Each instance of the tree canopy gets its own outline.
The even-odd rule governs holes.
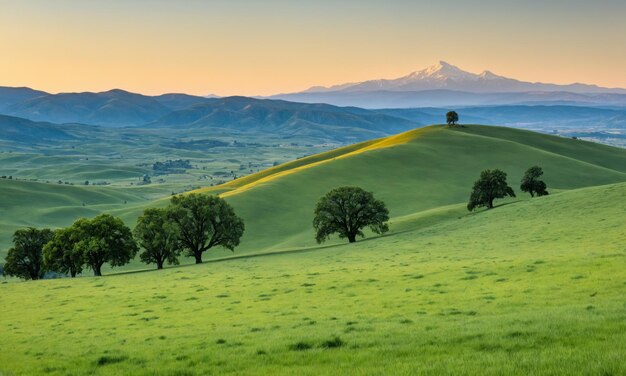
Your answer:
[[[125,225],[121,219],[112,216],[108,214],[102,214],[92,219],[87,219],[83,218],[76,221],[72,227],[72,231],[76,231],[80,240],[75,245],[77,251],[82,254],[83,259],[89,268],[93,271],[95,276],[101,276],[101,268],[104,263],[109,263],[112,267],[125,265],[133,259],[138,250],[130,229]]]
[[[167,209],[157,208],[149,208],[144,211],[143,215],[138,218],[136,227],[132,230],[139,245],[144,250],[140,254],[141,260],[145,263],[156,263],[158,269],[162,269],[165,262],[176,265],[178,264],[178,257],[180,253],[179,244],[179,230],[173,220],[169,217]]]
[[[515,197],[515,194],[512,188],[508,185],[506,179],[508,174],[498,169],[492,170],[485,170],[481,172],[480,177],[474,184],[467,207],[469,211],[471,211],[479,207],[486,207],[489,209],[493,208],[493,201],[499,198],[503,198],[507,196]]]
[[[446,113],[446,121],[449,126],[455,126],[456,124],[459,120],[459,115],[454,111],[450,111]]]
[[[44,264],[47,270],[54,271],[60,273],[69,274],[72,278],[81,273],[84,265],[84,261],[83,254],[75,247],[80,238],[75,230],[71,227],[67,228],[56,230],[51,240],[44,246],[43,251]]]
[[[384,203],[374,198],[373,194],[358,187],[341,187],[332,190],[320,199],[316,207],[313,225],[316,232],[316,242],[321,243],[328,239],[331,234],[337,233],[341,239],[347,238],[350,243],[355,242],[357,236],[363,237],[363,229],[368,227],[374,232],[380,234],[388,231],[389,212]]]
[[[223,199],[216,196],[200,194],[186,194],[172,197],[170,207],[168,208],[170,217],[176,224],[179,232],[179,240],[187,252],[187,255],[195,258],[196,263],[202,263],[202,254],[215,246],[221,246],[232,251],[239,243],[244,231],[244,225],[243,220],[236,216],[233,208]]]
[[[15,231],[12,239],[13,247],[9,249],[4,267],[2,272],[6,275],[27,279],[35,280],[43,278],[45,270],[43,263],[43,247],[52,237],[53,232],[49,229],[38,229],[30,227]]]
[[[523,192],[528,192],[533,198],[535,195],[540,196],[544,196],[549,194],[547,190],[547,186],[545,182],[540,179],[543,174],[542,168],[538,166],[533,166],[528,169],[523,176],[520,188]]]

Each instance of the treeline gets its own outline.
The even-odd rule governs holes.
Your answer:
[[[17,230],[13,237],[13,247],[9,250],[3,272],[7,275],[28,279],[41,279],[47,271],[65,274],[74,277],[85,269],[91,269],[95,276],[101,276],[104,263],[114,267],[125,265],[135,258],[138,252],[141,261],[147,264],[156,264],[157,269],[162,269],[165,263],[178,264],[181,255],[194,258],[196,263],[202,263],[203,253],[218,245],[234,252],[244,232],[244,221],[236,215],[233,208],[221,197],[199,194],[172,196],[169,206],[162,208],[151,208],[144,210],[132,231],[120,219],[107,214],[102,214],[91,219],[81,218],[69,227],[57,230],[29,228]],[[384,202],[376,199],[373,194],[358,187],[340,187],[330,191],[319,200],[315,208],[313,223],[316,242],[322,243],[334,234],[352,243],[364,235],[363,230],[367,227],[374,233],[383,234],[388,231],[389,212]],[[499,169],[481,171],[480,177],[474,184],[467,207],[470,212],[480,207],[493,208],[494,200],[508,196],[515,197],[514,190],[507,184],[507,174]],[[526,171],[519,188],[533,197],[548,195],[547,186],[541,179],[543,172],[539,166],[533,166]]]
[[[141,249],[139,256],[144,263],[156,265],[158,269],[162,269],[165,263],[178,264],[178,258],[182,255],[193,257],[197,263],[201,263],[203,253],[217,245],[232,250],[237,246],[244,231],[244,224],[227,202],[219,197],[199,194],[190,194],[182,196],[173,196],[168,207],[146,209],[133,230],[126,226],[121,219],[107,214],[101,214],[91,219],[81,218],[68,227],[56,230],[29,228],[17,230],[13,236],[13,247],[9,249],[3,271],[5,275],[34,280],[43,278],[46,272],[56,272],[74,277],[85,269],[90,269],[95,276],[102,276],[102,266],[108,264],[112,267],[118,267],[130,263]]]
[[[493,208],[495,199],[504,198],[508,196],[512,197],[516,197],[514,190],[507,184],[507,175],[504,171],[497,169],[492,170],[485,170],[481,172],[480,177],[474,184],[467,207],[470,212],[480,207]],[[531,197],[548,195],[547,187],[545,182],[540,179],[543,174],[542,168],[538,166],[533,166],[526,171],[521,182],[520,189],[524,192],[530,193]]]
[[[363,229],[367,227],[374,233],[383,234],[388,231],[389,212],[384,202],[374,198],[373,194],[358,187],[341,187],[332,190],[322,197],[316,206],[313,224],[316,232],[316,239],[318,243],[322,243],[334,234],[346,239],[351,243],[355,242],[357,237],[364,237]],[[507,196],[515,197],[514,190],[507,184],[507,174],[499,169],[481,171],[480,177],[474,184],[467,207],[470,212],[480,207],[493,208],[495,199],[503,198]],[[544,171],[538,166],[533,166],[526,171],[521,181],[520,190],[530,193],[530,197],[548,195],[546,183],[540,179]]]
[[[184,172],[188,169],[194,168],[189,160],[177,159],[179,160],[169,160],[162,162],[155,162],[152,167],[155,174],[165,174],[173,172]]]

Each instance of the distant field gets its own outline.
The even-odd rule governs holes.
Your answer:
[[[296,140],[269,134],[243,134],[219,131],[163,129],[128,128],[118,129],[97,128],[86,126],[68,126],[68,132],[74,135],[74,139],[29,144],[0,141],[0,175],[55,183],[59,181],[80,185],[87,181],[91,184],[108,184],[120,187],[129,187],[141,184],[144,174],[151,177],[153,187],[157,187],[163,194],[186,191],[199,187],[222,183],[293,159],[327,150],[340,144],[327,143],[311,137],[301,137]],[[189,160],[193,167],[180,171],[154,171],[153,163],[178,159]]]
[[[0,227],[2,254],[4,256],[9,245],[11,236],[16,229],[28,226],[45,227],[53,226],[54,227],[67,226],[79,217],[92,217],[102,212],[152,202],[151,193],[138,189],[133,190],[118,189],[107,187],[98,187],[72,186],[23,181],[0,179],[0,207],[2,207],[2,215],[0,219]]]
[[[403,218],[393,234],[364,241],[295,252],[244,258],[170,269],[105,277],[0,284],[3,307],[0,324],[3,329],[0,373],[13,374],[83,375],[138,374],[152,375],[265,374],[331,375],[340,373],[413,375],[418,374],[597,374],[616,375],[626,373],[623,355],[626,351],[626,230],[623,219],[626,208],[626,183],[575,190],[500,206],[491,211],[466,214],[462,204]]]

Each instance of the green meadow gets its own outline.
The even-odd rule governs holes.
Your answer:
[[[178,266],[157,271],[136,261],[123,268],[104,271],[106,276],[19,282],[9,279],[0,284],[1,315],[0,374],[123,375],[290,374],[294,375],[537,374],[626,375],[626,149],[506,128],[471,125],[456,129],[432,126],[303,158],[200,191],[222,195],[245,221],[246,231],[235,253],[213,248],[205,256],[205,264]],[[5,238],[16,228],[28,225],[62,227],[79,217],[108,212],[121,216],[130,226],[145,207],[167,204],[167,194],[158,199],[150,187],[79,187],[2,179],[0,185],[3,214],[1,235]],[[327,191],[341,185],[361,186],[386,203],[390,213],[390,232],[346,244],[335,238],[322,245],[315,244],[312,225],[314,203]],[[495,209],[469,212],[464,208],[473,182],[486,167],[504,169],[518,197],[498,201]],[[523,172],[532,165],[542,166],[550,195],[533,199],[518,190]]]
[[[502,206],[490,211],[465,215],[459,206],[456,217],[356,243],[207,263],[200,265],[95,278],[64,279],[0,285],[3,307],[0,323],[4,329],[0,365],[5,374],[201,374],[482,374],[625,374],[623,356],[626,351],[626,231],[622,217],[626,207],[626,183],[576,190]]]

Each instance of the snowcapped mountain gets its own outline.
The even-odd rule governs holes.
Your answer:
[[[487,70],[479,74],[468,72],[441,60],[439,63],[425,69],[413,72],[408,75],[395,79],[382,79],[324,87],[315,86],[301,93],[351,92],[394,91],[404,92],[409,91],[442,90],[451,90],[478,93],[529,92],[536,91],[547,92],[594,93],[615,93],[626,94],[626,90],[622,89],[604,88],[598,86],[577,83],[568,85],[526,82],[497,75]]]

